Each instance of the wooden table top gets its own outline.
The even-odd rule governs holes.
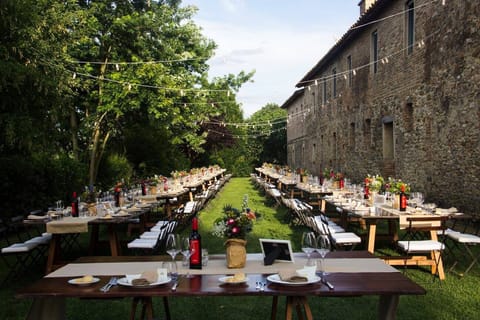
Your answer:
[[[162,296],[218,296],[233,295],[306,296],[329,296],[394,295],[422,295],[426,293],[425,289],[409,279],[400,272],[353,272],[349,273],[330,273],[326,278],[335,288],[331,290],[321,282],[304,285],[285,285],[273,283],[267,280],[268,274],[247,274],[248,282],[243,284],[222,284],[218,279],[224,275],[195,275],[190,278],[181,275],[176,291],[171,290],[172,283],[151,287],[133,288],[119,285],[115,286],[109,291],[105,293],[98,290],[108,282],[111,276],[97,276],[101,280],[94,284],[86,286],[71,285],[67,281],[71,278],[65,277],[59,277],[43,278],[20,290],[16,294],[16,298],[63,297],[98,298],[139,297]],[[107,262],[144,261],[160,261],[165,257],[124,257],[87,257],[79,259],[76,263]],[[354,251],[352,252],[331,252],[327,258],[341,258],[350,259],[370,257],[375,258],[374,256],[365,251]],[[265,290],[261,291],[256,288],[256,282],[266,283]],[[239,272],[239,269],[232,269],[232,273]]]

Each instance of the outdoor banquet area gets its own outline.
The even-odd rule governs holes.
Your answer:
[[[249,1],[245,0],[99,0],[77,1],[0,0],[0,316],[0,320],[217,320],[339,320],[412,320],[480,320],[480,0]]]
[[[29,301],[20,318],[33,319],[66,319],[68,305],[75,300],[82,306],[97,300],[97,307],[117,300],[128,307],[127,319],[188,319],[194,315],[177,314],[176,299],[223,297],[227,301],[245,297],[263,297],[264,308],[262,318],[311,319],[320,318],[314,301],[329,298],[365,297],[373,299],[371,315],[379,319],[395,319],[403,297],[424,296],[430,294],[424,284],[442,291],[451,282],[471,281],[470,273],[478,276],[478,244],[480,240],[471,218],[451,208],[439,208],[424,202],[420,194],[409,191],[408,205],[405,211],[400,211],[395,195],[376,185],[380,177],[369,177],[360,185],[353,184],[344,176],[336,181],[334,173],[321,177],[307,176],[300,169],[293,173],[287,166],[281,167],[265,163],[252,173],[250,179],[239,177],[273,210],[283,210],[286,218],[280,223],[294,226],[301,235],[296,239],[278,238],[264,239],[268,245],[254,243],[255,252],[247,249],[244,264],[230,265],[233,254],[208,247],[209,242],[203,241],[202,268],[193,270],[184,260],[186,254],[183,244],[172,249],[169,237],[175,234],[189,235],[193,218],[203,224],[210,212],[210,201],[221,201],[223,190],[229,188],[231,175],[218,166],[192,170],[193,174],[184,174],[173,177],[155,177],[155,183],[141,184],[138,189],[122,190],[120,200],[113,190],[95,203],[80,203],[78,216],[72,216],[72,208],[67,206],[44,212],[32,212],[17,223],[18,233],[32,238],[2,248],[2,257],[15,261],[2,284],[20,280],[44,263],[44,276],[38,275],[17,289],[15,297],[22,302]],[[249,200],[244,194],[241,215],[249,212],[245,207]],[[267,218],[258,212],[252,227]],[[84,246],[78,242],[81,237],[88,240]],[[172,259],[177,261],[172,272]],[[282,248],[273,253],[275,246]]]

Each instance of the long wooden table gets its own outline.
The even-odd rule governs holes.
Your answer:
[[[83,232],[89,232],[90,226],[90,244],[89,253],[93,254],[99,243],[99,229],[102,225],[107,228],[108,240],[111,256],[121,256],[121,251],[118,233],[118,225],[129,224],[131,219],[139,218],[142,226],[144,223],[145,213],[149,211],[150,207],[143,207],[124,216],[115,216],[109,219],[105,219],[100,217],[96,217],[78,218],[68,217],[58,221],[38,220],[23,220],[26,225],[45,225],[46,231],[51,233],[52,237],[49,244],[46,267],[46,275],[65,264],[62,260],[62,246],[65,238]],[[59,226],[50,225],[52,230],[49,230],[49,223],[54,224],[58,224]]]
[[[153,297],[220,296],[272,296],[272,320],[275,316],[279,296],[287,296],[286,319],[291,319],[293,307],[304,307],[308,319],[314,319],[308,304],[307,297],[345,297],[367,295],[379,296],[378,311],[378,319],[395,319],[400,295],[424,295],[426,291],[397,270],[365,251],[343,252],[329,252],[326,265],[330,266],[328,281],[335,287],[331,289],[319,282],[306,285],[294,286],[273,283],[267,280],[268,275],[278,272],[279,268],[290,267],[287,263],[275,263],[271,266],[255,267],[258,262],[248,260],[246,268],[248,283],[239,285],[226,285],[219,282],[221,276],[241,271],[237,269],[218,271],[211,262],[204,270],[190,270],[193,276],[189,279],[181,275],[177,289],[172,292],[171,283],[148,288],[133,288],[122,286],[114,286],[109,292],[101,292],[99,289],[106,284],[111,276],[123,276],[131,263],[144,263],[146,269],[154,261],[166,258],[162,257],[89,257],[78,260],[76,265],[68,265],[49,276],[41,279],[17,292],[16,298],[33,298],[34,302],[26,319],[65,319],[65,298],[87,298],[91,299],[120,298],[144,299],[149,300]],[[67,284],[68,280],[76,276],[82,275],[78,268],[85,270],[93,268],[102,274],[93,274],[102,280],[90,286],[83,287]],[[295,254],[296,265],[304,263],[306,257],[302,254]],[[256,282],[268,283],[263,291],[256,288]],[[210,257],[210,261],[225,259],[223,255],[219,257]],[[101,265],[106,263],[110,263],[107,269]],[[252,267],[256,268],[260,271],[252,272]],[[136,270],[141,269],[138,265],[134,265]]]
[[[400,228],[406,227],[408,217],[432,217],[432,215],[421,211],[417,211],[413,208],[408,208],[408,212],[401,212],[397,209],[381,206],[374,208],[374,212],[357,211],[341,204],[336,203],[332,198],[325,200],[336,207],[341,216],[342,223],[345,227],[348,222],[348,217],[353,217],[362,219],[366,222],[367,232],[367,251],[373,254],[375,251],[375,244],[378,239],[388,239],[393,242],[398,241],[398,232]],[[438,272],[439,280],[445,280],[445,274],[442,258],[438,258],[438,252],[431,252],[431,259],[424,256],[401,257],[391,256],[383,257],[386,263],[397,266],[414,265],[419,265],[430,266],[432,275]],[[379,222],[388,222],[388,234],[378,234],[378,230],[377,226]],[[439,239],[436,231],[430,231],[430,239],[436,241]]]

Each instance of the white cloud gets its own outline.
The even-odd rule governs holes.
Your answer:
[[[218,45],[216,56],[209,61],[211,68],[209,73],[213,76],[220,76],[231,73],[236,74],[243,70],[247,72],[255,70],[254,83],[247,83],[240,90],[237,98],[243,105],[244,112],[247,117],[268,103],[274,102],[280,105],[295,91],[295,85],[310,69],[318,60],[334,43],[330,33],[311,30],[297,30],[285,25],[277,25],[266,28],[259,28],[253,25],[245,24],[241,25],[208,21],[200,21],[206,36],[213,39]]]
[[[220,0],[220,3],[223,8],[227,11],[233,13],[237,12],[237,11],[245,6],[245,4],[244,0]]]

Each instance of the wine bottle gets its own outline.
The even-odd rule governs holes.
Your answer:
[[[147,193],[146,188],[145,181],[142,180],[141,183],[141,188],[142,196],[145,196]]]
[[[197,217],[193,217],[192,222],[192,230],[189,238],[190,240],[190,248],[191,252],[190,261],[190,269],[201,269],[202,267],[202,256],[201,237],[198,231],[198,219]]]
[[[114,195],[115,207],[120,207],[121,204],[120,203],[121,189],[119,185],[117,185],[114,189]]]
[[[401,185],[400,191],[399,202],[399,210],[402,211],[406,211],[407,205],[407,196],[405,193],[405,185]]]
[[[79,202],[77,197],[77,193],[74,191],[72,195],[71,212],[72,217],[78,217],[79,215]]]

